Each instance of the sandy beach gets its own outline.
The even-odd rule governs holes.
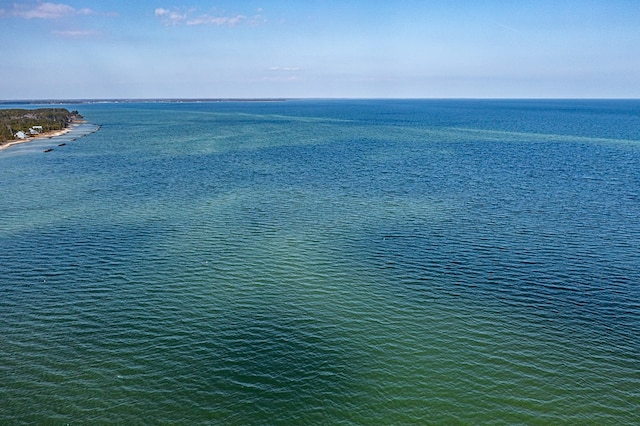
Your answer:
[[[27,143],[31,141],[47,138],[50,138],[63,135],[69,132],[79,123],[75,122],[64,129],[41,133],[37,135],[33,135],[24,139],[20,139],[6,142],[0,146],[0,150],[6,149],[10,147],[18,144]]]

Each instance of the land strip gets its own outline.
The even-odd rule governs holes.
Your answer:
[[[6,148],[13,145],[36,139],[49,138],[62,135],[70,131],[73,124],[84,121],[82,117],[76,110],[71,112],[63,108],[43,108],[34,110],[20,109],[10,109],[0,110],[0,149]]]

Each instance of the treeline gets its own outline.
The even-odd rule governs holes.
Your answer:
[[[0,109],[0,143],[15,139],[15,135],[18,131],[22,131],[29,135],[29,129],[35,126],[42,126],[42,132],[60,130],[65,128],[74,120],[82,118],[78,111],[69,111],[63,108],[43,108],[41,109],[28,110],[22,109]]]

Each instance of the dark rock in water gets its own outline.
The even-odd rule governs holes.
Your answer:
[[[67,143],[62,143],[57,146],[65,146],[66,144]]]
[[[46,153],[53,151],[53,148],[49,148],[43,151],[45,152]]]

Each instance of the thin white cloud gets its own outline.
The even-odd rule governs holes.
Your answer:
[[[82,38],[91,37],[95,36],[100,35],[100,32],[91,30],[62,30],[60,31],[53,31],[53,34],[59,36],[67,38]]]
[[[186,21],[186,25],[213,25],[220,26],[224,25],[233,26],[237,25],[247,20],[247,17],[243,15],[229,16],[211,16],[205,14],[190,20]]]
[[[165,25],[177,25],[183,23],[187,17],[187,13],[181,13],[175,9],[173,10],[162,8],[156,8],[154,12],[156,17],[160,18]]]
[[[259,81],[266,82],[288,82],[301,81],[301,77],[298,75],[298,71],[302,71],[302,68],[298,67],[290,66],[273,66],[266,69],[269,73],[264,75]]]
[[[271,71],[275,71],[292,72],[299,71],[302,69],[299,67],[285,67],[276,66],[272,67],[269,67],[268,70]]]
[[[68,5],[59,3],[44,2],[33,6],[22,5],[14,3],[12,9],[0,11],[0,16],[13,16],[28,19],[58,19],[71,16],[88,15],[94,14],[95,12],[88,8],[82,8],[78,9]]]
[[[510,26],[505,25],[499,22],[495,22],[496,25],[511,32],[517,33],[521,33],[521,31]]]
[[[193,9],[186,11],[180,10],[175,8],[171,9],[163,8],[156,8],[154,14],[166,26],[184,25],[191,26],[209,25],[216,26],[236,26],[242,24],[246,24],[254,26],[267,22],[267,20],[260,15],[256,15],[251,17],[242,14],[226,15],[196,14]]]

